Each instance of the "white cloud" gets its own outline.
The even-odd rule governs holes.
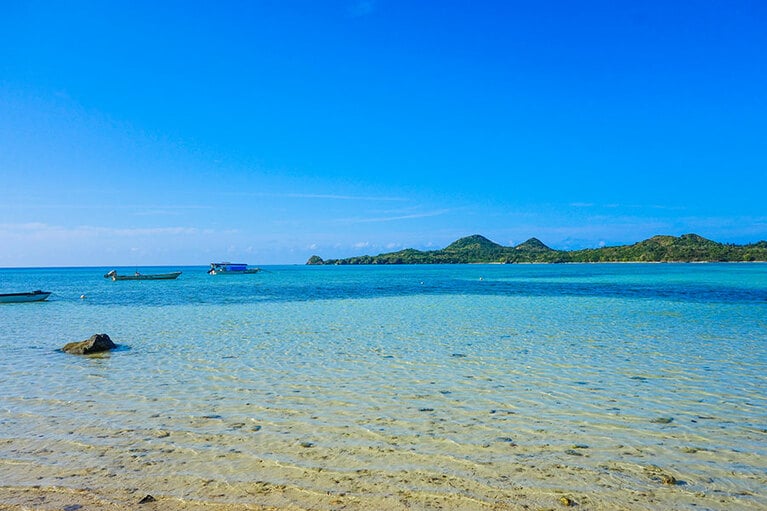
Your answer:
[[[371,201],[394,202],[404,202],[410,200],[404,197],[382,196],[365,196],[334,194],[308,193],[284,193],[246,192],[240,193],[228,193],[224,195],[244,196],[269,198],[308,199],[330,200],[337,201]]]
[[[47,237],[60,238],[119,237],[143,237],[193,235],[212,233],[212,230],[189,227],[128,228],[117,228],[90,226],[67,227],[40,223],[23,223],[19,224],[0,224],[0,235],[12,236],[20,238],[37,238],[43,236]]]
[[[0,246],[10,248],[0,253],[0,266],[31,265],[35,266],[58,265],[87,265],[133,263],[139,255],[155,261],[173,251],[184,256],[219,243],[222,238],[232,233],[182,226],[139,228],[116,228],[96,226],[65,226],[31,222],[32,223],[0,224]]]
[[[323,199],[334,200],[349,200],[353,201],[357,200],[362,201],[406,201],[407,199],[399,197],[377,196],[361,196],[345,195],[323,194],[302,194],[294,193],[292,194],[287,194],[281,195],[282,197],[293,198]]]
[[[403,215],[382,217],[358,218],[337,219],[338,222],[347,223],[362,223],[385,222],[414,219],[439,216],[449,213],[452,210],[446,209],[443,209],[426,212]]]

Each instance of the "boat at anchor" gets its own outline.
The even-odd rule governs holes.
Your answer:
[[[258,273],[262,270],[259,268],[250,268],[247,264],[241,263],[236,263],[225,262],[221,263],[211,263],[208,274],[213,275],[219,275],[226,274],[230,275],[243,274],[253,274]]]
[[[177,278],[182,272],[180,271],[167,273],[151,274],[143,274],[137,271],[133,274],[125,275],[119,275],[116,270],[112,270],[104,275],[105,278],[110,278],[114,281],[133,280],[172,280]]]
[[[35,302],[46,300],[51,293],[46,291],[37,290],[32,292],[4,293],[0,294],[0,303],[12,303]]]

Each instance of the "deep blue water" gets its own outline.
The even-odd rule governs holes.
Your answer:
[[[435,295],[520,296],[555,297],[560,296],[663,300],[709,303],[762,303],[767,301],[767,264],[572,264],[568,265],[492,265],[376,266],[270,266],[260,276],[207,276],[204,267],[153,267],[140,269],[145,273],[159,273],[177,270],[185,272],[177,281],[143,281],[114,283],[101,277],[109,268],[0,269],[0,292],[13,292],[30,288],[53,290],[51,301],[76,301],[83,295],[98,299],[98,305],[182,305],[190,303],[245,303],[253,301],[291,301]],[[134,268],[117,268],[122,273],[132,273]]]

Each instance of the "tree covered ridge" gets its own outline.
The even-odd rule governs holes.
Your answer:
[[[659,235],[631,245],[627,245],[568,251],[552,249],[536,238],[531,238],[521,244],[510,247],[500,245],[480,235],[476,234],[459,239],[443,249],[428,251],[409,249],[372,256],[367,255],[341,259],[324,259],[314,254],[306,264],[348,265],[353,264],[455,264],[478,263],[556,263],[579,262],[744,262],[767,261],[767,241],[743,245],[718,243],[695,234],[687,234],[680,236]]]

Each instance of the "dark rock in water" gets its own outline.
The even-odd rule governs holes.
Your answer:
[[[107,334],[95,334],[86,340],[78,342],[72,342],[65,345],[62,349],[62,351],[72,354],[89,354],[107,351],[117,348],[117,345],[115,345]]]
[[[662,474],[660,480],[663,484],[670,485],[675,485],[679,484],[678,480],[673,476],[669,474]]]
[[[154,497],[148,494],[139,501],[138,504],[144,504],[152,502],[155,502],[156,500]]]
[[[674,476],[666,472],[658,466],[651,465],[645,468],[645,471],[650,478],[665,485],[682,485],[687,484],[683,481],[677,480]]]
[[[664,424],[668,424],[672,422],[674,418],[668,417],[661,417],[650,420],[651,423]]]

